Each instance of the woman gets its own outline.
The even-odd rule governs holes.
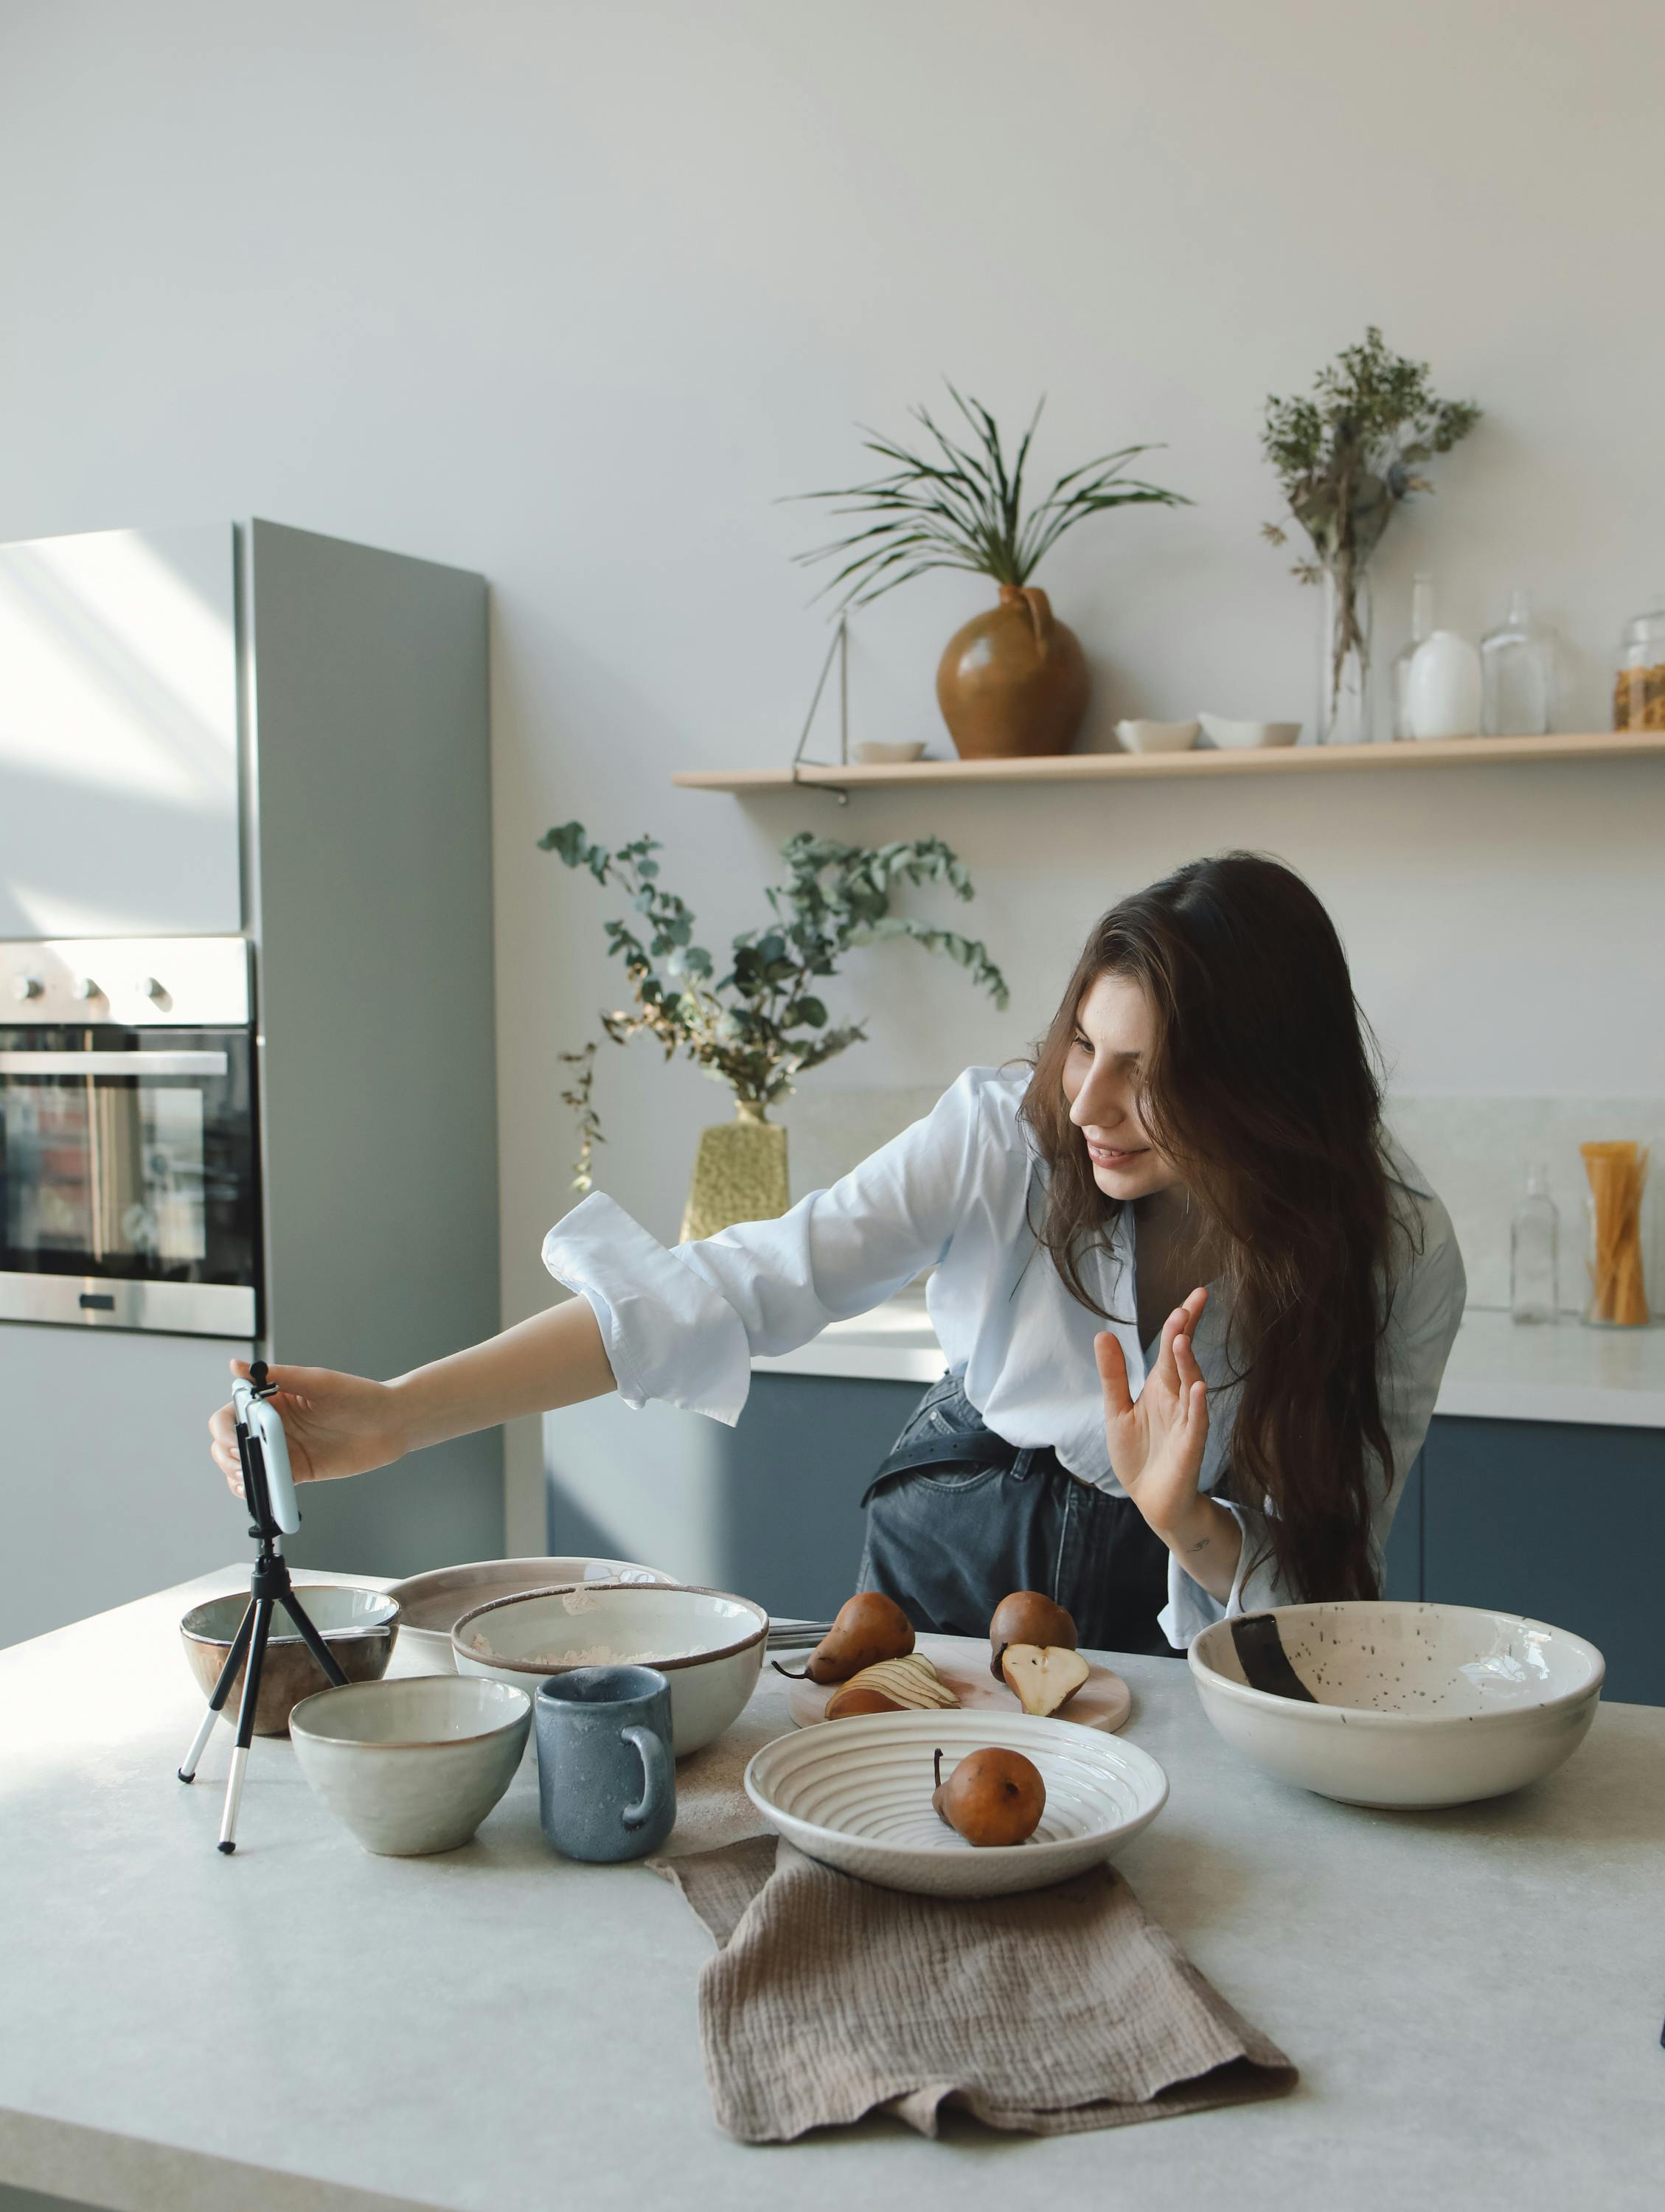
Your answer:
[[[605,1195],[590,1196],[545,1239],[545,1265],[580,1296],[480,1346],[384,1385],[316,1369],[273,1369],[297,1478],[349,1474],[469,1430],[617,1389],[633,1407],[655,1397],[732,1423],[746,1400],[752,1356],[783,1352],[898,1291],[929,1267],[928,1306],[950,1371],[926,1396],[869,1489],[861,1585],[889,1591],[921,1628],[981,1635],[999,1598],[1018,1587],[1046,1590],[1071,1610],[1085,1645],[1169,1652],[1225,1613],[1299,1600],[1375,1595],[1388,1526],[1425,1431],[1464,1301],[1464,1272],[1447,1212],[1382,1131],[1380,1091],[1339,939],[1302,879],[1273,860],[1237,853],[1191,865],[1116,905],[1092,932],[1032,1066],[967,1070],[927,1117],[787,1214],[667,1251]],[[237,1486],[231,1411],[210,1422],[215,1459]]]

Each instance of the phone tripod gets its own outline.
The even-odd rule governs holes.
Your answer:
[[[217,1849],[228,1856],[235,1850],[234,1835],[273,1608],[280,1601],[331,1685],[341,1686],[347,1679],[295,1595],[282,1550],[281,1532],[294,1533],[300,1522],[281,1419],[265,1401],[275,1394],[264,1362],[254,1362],[248,1380],[234,1382],[237,1442],[246,1500],[253,1520],[248,1533],[259,1545],[251,1577],[251,1596],[186,1758],[178,1771],[180,1782],[193,1783],[197,1765],[245,1656],[247,1660]]]

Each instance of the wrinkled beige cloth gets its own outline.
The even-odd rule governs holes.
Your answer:
[[[1297,2077],[1286,2056],[1236,2013],[1145,1912],[1125,1881],[1103,1865],[1051,1889],[982,1901],[939,1900],[880,1888],[826,1868],[767,1835],[700,1854],[647,1862],[681,1890],[720,1947],[701,1972],[698,2004],[708,2082],[718,2124],[744,2142],[779,2142],[883,2111],[933,2136],[944,2109],[962,2109],[995,2128],[1043,2135],[1109,2127],[1285,2094]]]

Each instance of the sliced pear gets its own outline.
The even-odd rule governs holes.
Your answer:
[[[1002,1654],[1002,1674],[1026,1714],[1044,1717],[1060,1711],[1086,1681],[1091,1671],[1089,1662],[1073,1650],[1063,1646],[1011,1644]]]
[[[842,1685],[828,1702],[826,1717],[841,1717],[853,1711],[876,1710],[863,1701],[872,1694],[886,1698],[894,1709],[930,1710],[958,1707],[958,1696],[940,1680],[930,1661],[916,1652],[903,1657],[886,1660],[867,1667]]]

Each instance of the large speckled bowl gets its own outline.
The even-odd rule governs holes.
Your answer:
[[[1578,1746],[1593,1719],[1606,1668],[1601,1652],[1577,1635],[1527,1618],[1456,1606],[1381,1601],[1289,1607],[1209,1626],[1190,1645],[1189,1667],[1209,1720],[1227,1741],[1273,1775],[1341,1802],[1384,1808],[1439,1808],[1504,1794],[1553,1771]]]
[[[349,1683],[378,1680],[386,1673],[398,1632],[399,1606],[381,1590],[354,1586],[297,1584],[295,1593]],[[298,1701],[329,1686],[326,1676],[280,1604],[274,1610],[256,1701],[255,1733],[278,1736],[288,1733],[291,1711]],[[185,1656],[205,1697],[211,1693],[249,1601],[246,1590],[199,1604],[186,1613],[179,1623]],[[246,1666],[240,1668],[221,1714],[224,1722],[236,1726]]]

